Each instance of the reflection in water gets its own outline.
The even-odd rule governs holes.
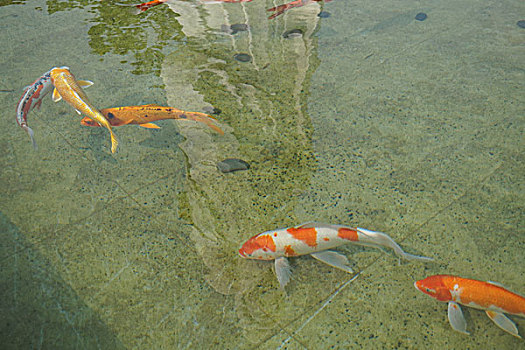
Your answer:
[[[48,14],[52,14],[56,12],[72,10],[76,8],[90,8],[94,16],[91,20],[94,24],[89,29],[88,33],[90,37],[89,44],[94,53],[101,55],[108,53],[123,55],[131,52],[136,60],[130,64],[136,68],[131,73],[138,74],[146,74],[151,73],[160,74],[160,67],[167,52],[176,43],[182,40],[183,36],[180,32],[180,25],[174,18],[175,14],[167,8],[160,8],[156,11],[152,11],[140,16],[132,15],[133,7],[105,1],[87,0],[74,0],[61,2],[49,0],[46,2]]]
[[[240,243],[260,231],[297,222],[293,212],[299,197],[309,184],[314,165],[311,141],[312,126],[304,106],[308,95],[309,78],[318,65],[315,42],[312,34],[317,30],[319,6],[308,6],[298,10],[298,15],[282,23],[266,20],[266,3],[225,7],[219,4],[196,7],[182,1],[167,5],[176,13],[189,43],[165,59],[161,72],[166,88],[168,104],[195,110],[214,107],[222,109],[221,118],[226,133],[222,138],[189,124],[180,125],[181,134],[187,138],[181,146],[187,156],[189,171],[189,180],[186,202],[190,206],[179,211],[188,213],[194,228],[191,237],[208,269],[207,281],[220,293],[235,296],[237,313],[247,338],[254,342],[261,342],[275,330],[275,323],[287,324],[304,312],[304,306],[319,300],[320,296],[295,290],[293,298],[285,301],[268,264],[243,260],[237,254]],[[251,170],[232,174],[220,174],[215,165],[226,158],[240,158],[251,163]],[[224,35],[224,28],[242,28],[247,30]],[[282,36],[294,28],[303,35]],[[250,60],[239,60],[239,54],[250,57]],[[210,33],[216,33],[215,40],[209,41]],[[268,315],[281,318],[272,320]]]

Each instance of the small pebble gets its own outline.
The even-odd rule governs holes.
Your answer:
[[[420,21],[424,21],[427,17],[427,15],[425,13],[421,12],[419,13],[415,16],[416,21],[417,20]]]
[[[237,33],[238,32],[243,31],[247,31],[248,29],[248,25],[243,23],[238,23],[240,24],[234,24],[230,26],[231,33],[232,35]]]
[[[283,33],[283,37],[286,38],[295,38],[300,37],[303,35],[303,31],[300,29],[294,29],[287,31]]]
[[[327,18],[331,16],[331,13],[325,11],[321,11],[317,16],[321,18]]]
[[[227,173],[242,170],[248,170],[250,167],[249,163],[243,160],[234,158],[229,158],[217,163],[217,169],[223,173]]]
[[[521,28],[525,28],[525,20],[519,20],[516,24]]]
[[[241,62],[251,62],[252,59],[250,55],[245,53],[239,53],[234,55],[234,59]]]

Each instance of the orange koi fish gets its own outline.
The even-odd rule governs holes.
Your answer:
[[[149,105],[120,107],[102,109],[101,111],[112,126],[119,126],[131,124],[137,124],[142,127],[149,128],[159,129],[160,127],[152,123],[153,121],[169,119],[190,120],[198,121],[207,125],[223,136],[224,132],[219,127],[212,123],[215,118],[207,114],[196,112],[188,112],[170,107],[165,107],[154,104],[147,104]],[[81,124],[87,126],[100,126],[100,124],[85,116],[81,121]]]
[[[109,123],[97,108],[94,107],[88,100],[86,95],[80,86],[91,86],[93,83],[89,81],[77,81],[71,72],[70,72],[68,67],[61,67],[59,68],[53,68],[50,73],[52,82],[55,87],[53,94],[53,101],[58,102],[63,98],[69,104],[74,107],[79,114],[84,114],[98,123],[104,126],[109,130],[111,138],[111,149],[112,153],[115,153],[117,148],[118,142],[113,132]]]
[[[30,111],[35,107],[39,108],[43,99],[53,88],[50,75],[50,70],[41,76],[31,85],[25,88],[23,97],[22,95],[17,106],[17,122],[22,129],[24,129],[29,136],[35,149],[38,148],[34,139],[34,133],[27,123],[27,117]]]
[[[478,309],[484,310],[487,315],[496,325],[512,335],[521,338],[517,328],[513,321],[506,317],[504,313],[525,317],[525,298],[506,289],[500,285],[493,282],[486,282],[449,275],[435,275],[415,282],[415,287],[422,292],[440,301],[448,302],[448,319],[453,329],[464,334],[469,334],[466,330],[466,322],[459,304]]]
[[[152,7],[159,5],[168,1],[169,0],[153,0],[151,1],[145,2],[141,4],[136,5],[132,5],[137,9],[135,9],[135,13],[138,14],[143,12],[147,10]]]
[[[137,5],[133,5],[135,14],[139,14],[153,7],[170,1],[171,0],[153,0],[151,1],[145,2]],[[200,0],[204,3],[232,3],[249,2],[253,0]]]
[[[299,226],[268,231],[256,235],[244,243],[238,251],[242,258],[264,260],[275,260],[275,273],[282,289],[291,279],[291,271],[287,258],[309,254],[316,259],[329,265],[349,273],[353,272],[346,257],[334,251],[329,250],[348,243],[370,246],[391,248],[400,258],[428,261],[432,260],[431,258],[409,254],[403,251],[401,247],[386,234],[359,228],[352,228],[347,226],[318,223],[307,223]]]

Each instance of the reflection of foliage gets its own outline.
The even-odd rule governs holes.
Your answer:
[[[0,1],[0,7],[3,6],[18,4],[23,4],[27,1],[25,0],[4,0]]]
[[[96,1],[89,0],[85,0],[63,1],[59,1],[53,0],[55,1],[48,0],[46,2],[48,9],[48,14],[52,14],[56,12],[65,11],[74,8],[82,8],[85,6],[90,5]]]
[[[153,11],[149,11],[144,14],[136,15],[132,13],[133,6],[120,5],[112,1],[81,0],[55,1],[47,0],[49,14],[89,6],[94,16],[91,20],[94,24],[88,31],[90,38],[89,44],[94,53],[101,55],[108,53],[123,55],[133,53],[135,61],[130,63],[135,67],[133,73],[138,74],[154,73],[160,75],[160,67],[166,53],[165,48],[182,39],[180,24],[174,19],[175,14],[166,6],[161,6]],[[141,0],[132,0],[129,4],[138,4]]]

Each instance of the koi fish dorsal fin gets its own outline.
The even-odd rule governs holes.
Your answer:
[[[57,102],[61,100],[62,98],[57,89],[55,88],[53,91],[52,96],[52,100],[55,102]]]
[[[498,282],[490,281],[486,281],[487,283],[503,288],[507,289],[506,288],[503,284],[502,284]]]
[[[161,128],[157,125],[153,123],[145,123],[143,124],[139,124],[139,126],[146,128],[155,129],[159,129]]]
[[[92,86],[94,83],[92,81],[86,80],[78,80],[77,82],[80,87],[85,88]]]
[[[310,222],[303,223],[294,227],[296,229],[321,227],[326,227],[331,226],[331,225],[319,222],[312,221],[308,221]]]
[[[164,107],[158,104],[146,104],[141,107]]]

